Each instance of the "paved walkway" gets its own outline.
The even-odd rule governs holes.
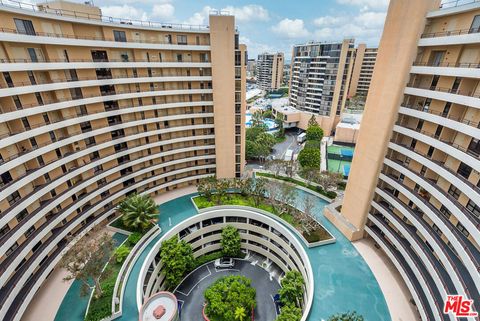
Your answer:
[[[62,280],[66,275],[66,271],[57,267],[39,289],[27,308],[21,320],[22,321],[53,321],[60,306],[73,281],[65,282]],[[188,187],[172,191],[160,195],[154,198],[155,202],[159,204],[163,203],[181,196],[193,193],[197,191],[195,186],[190,186]]]
[[[382,250],[375,248],[373,239],[362,239],[352,243],[357,250],[362,256],[369,266],[375,277],[383,293],[389,309],[392,321],[409,321],[420,320],[420,317],[414,305],[410,301],[412,298],[408,289],[397,269]]]

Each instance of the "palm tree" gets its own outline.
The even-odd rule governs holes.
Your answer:
[[[236,307],[234,316],[235,318],[235,320],[243,321],[246,316],[246,312],[244,307]]]
[[[133,228],[137,230],[144,230],[154,223],[156,219],[159,212],[157,207],[155,203],[152,198],[148,195],[144,194],[144,195],[133,194],[121,202],[118,207],[119,212],[122,214],[122,220],[125,226]]]

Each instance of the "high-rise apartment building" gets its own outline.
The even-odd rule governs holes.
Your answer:
[[[350,97],[358,95],[359,96],[367,96],[377,56],[378,48],[367,48],[365,44],[359,44],[356,51],[353,70],[351,78],[351,81],[348,92]]]
[[[247,61],[247,77],[249,77],[250,78],[255,76],[256,74],[256,60],[254,59],[249,58]]]
[[[274,54],[268,53],[259,54],[256,63],[256,72],[257,84],[259,88],[266,91],[270,91],[275,90],[281,87],[283,79],[284,54],[279,52]]]
[[[444,314],[442,310],[447,294],[460,294],[474,301],[472,309],[480,310],[480,117],[480,2],[450,2],[442,6],[438,0],[407,1],[391,0],[382,37],[351,170],[340,213],[330,210],[325,213],[345,235],[354,240],[364,237],[372,238],[396,266],[409,289],[423,320],[456,320],[452,314]]]
[[[339,119],[341,112],[345,105],[353,66],[353,62],[355,51],[353,39],[347,39],[342,42],[322,43],[313,42],[294,46],[292,54],[290,84],[290,105],[302,111],[308,112],[320,116],[316,118],[320,125],[329,136]]]
[[[241,177],[244,163],[244,147],[246,47],[239,44],[234,17],[226,15],[211,15],[208,27],[162,24],[117,19],[103,16],[97,7],[63,2],[18,7],[4,3],[0,4],[0,70],[0,319],[6,321],[19,319],[39,287],[59,261],[62,253],[68,246],[65,237],[81,235],[98,223],[115,217],[115,207],[127,194],[135,193],[157,194],[197,183],[199,179],[213,174],[225,178]]]

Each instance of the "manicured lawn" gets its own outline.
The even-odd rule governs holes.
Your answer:
[[[279,176],[269,173],[260,172],[256,172],[255,175],[272,178],[292,183],[296,184],[309,189],[327,197],[331,199],[333,199],[337,197],[337,193],[333,191],[326,191],[322,188],[319,186],[312,185],[289,177],[283,176]]]
[[[254,201],[253,197],[248,196],[244,196],[240,194],[229,194],[228,196],[222,198],[220,203],[215,202],[215,196],[209,201],[205,196],[197,196],[193,198],[193,200],[198,209],[202,209],[218,205],[236,205],[254,207],[271,213],[281,218],[296,228],[305,238],[310,243],[331,239],[331,236],[323,227],[319,226],[316,230],[309,234],[303,232],[299,223],[295,218],[294,214],[297,209],[290,207],[289,213],[279,213],[274,206],[273,206],[265,199],[257,206]]]

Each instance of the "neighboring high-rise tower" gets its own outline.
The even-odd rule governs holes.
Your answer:
[[[348,91],[350,98],[357,95],[366,97],[368,93],[375,64],[378,50],[378,48],[367,48],[365,44],[359,44],[357,48],[354,63],[354,68],[352,73],[350,86]]]
[[[345,235],[353,240],[365,237],[373,238],[395,265],[406,282],[423,320],[457,320],[451,315],[444,315],[442,309],[447,294],[460,294],[475,300],[473,308],[479,312],[480,268],[480,74],[480,1],[446,3],[442,8],[438,0],[405,1],[391,0],[368,97],[365,112],[345,195],[340,213],[330,210],[325,213]]]
[[[302,111],[318,115],[317,120],[327,135],[330,135],[339,119],[341,112],[345,105],[352,71],[353,60],[353,56],[355,52],[353,39],[347,39],[342,42],[322,43],[313,42],[294,46],[293,51],[291,65],[290,92],[290,105]]]
[[[270,91],[278,89],[282,84],[283,77],[284,57],[284,53],[276,53],[272,54],[268,53],[259,54],[256,63],[256,72],[257,84],[259,88],[263,90]]]
[[[225,178],[241,177],[244,163],[244,147],[246,48],[239,44],[234,16],[210,15],[210,26],[187,26],[125,20],[102,16],[97,7],[60,1],[36,6],[15,7],[15,2],[0,4],[0,86],[0,319],[7,321],[19,319],[39,287],[59,261],[63,250],[67,247],[66,237],[80,235],[99,223],[115,217],[115,206],[129,193],[146,193],[154,195],[197,183],[199,179],[212,175]]]

